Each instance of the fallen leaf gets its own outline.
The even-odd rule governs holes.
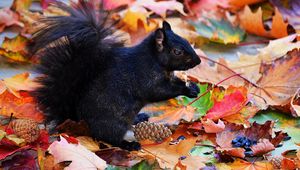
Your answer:
[[[225,129],[225,125],[223,121],[219,119],[218,122],[219,123],[216,123],[210,119],[205,120],[207,121],[202,121],[203,127],[204,127],[204,131],[207,133],[217,133],[223,131]]]
[[[31,6],[32,0],[14,0],[12,5],[11,8],[15,11],[20,12],[24,11],[29,10],[30,6]]]
[[[144,12],[138,11],[134,11],[130,9],[124,14],[124,16],[122,19],[122,21],[123,29],[134,32],[137,32],[138,30],[138,23],[141,22],[145,31],[148,32],[149,32],[156,28],[157,26],[156,22],[153,20],[148,20],[149,13],[146,12],[148,11],[142,11]]]
[[[0,24],[0,32],[1,32],[7,27],[17,25],[15,26],[23,27],[24,25],[23,23],[19,21],[19,15],[12,11],[8,8],[3,8],[1,9],[0,10],[0,19],[1,17]]]
[[[19,91],[31,91],[37,87],[38,85],[34,80],[30,78],[30,74],[28,72],[24,72],[16,75],[12,77],[6,78],[2,80],[0,80],[0,95],[7,90],[9,92],[16,96],[16,97],[21,98]]]
[[[94,153],[102,159],[105,160],[108,164],[117,166],[130,167],[131,167],[137,164],[142,160],[138,159],[134,159],[136,155],[135,153],[130,153],[129,151],[120,149],[121,148],[113,148],[102,149]]]
[[[266,108],[268,105],[283,106],[290,103],[292,97],[300,86],[300,75],[298,74],[300,69],[300,52],[297,48],[292,51],[287,53],[287,55],[279,58],[274,61],[270,64],[262,64],[260,68],[260,73],[261,71],[262,76],[257,82],[258,88],[253,87],[249,89],[249,93],[253,94],[251,101],[252,101],[261,108]]]
[[[300,15],[299,11],[300,7],[300,5],[298,1],[288,1],[288,5],[285,5],[285,1],[277,0],[270,0],[271,3],[275,6],[276,6],[283,16],[284,18],[288,20],[289,24],[290,24],[297,30],[299,30],[300,28],[300,21],[299,19]]]
[[[291,107],[290,108],[292,115],[296,117],[300,117],[300,87],[296,92],[292,98],[292,99],[290,103]]]
[[[220,0],[216,1],[208,0],[184,0],[184,3],[186,7],[190,14],[191,15],[199,17],[203,11],[210,11],[219,12],[219,7],[222,6],[222,8],[228,8],[228,1],[226,0]]]
[[[229,164],[230,167],[235,170],[271,170],[273,169],[273,165],[269,162],[258,161],[252,162],[248,162],[244,160],[240,159],[236,159],[233,163]]]
[[[201,96],[203,97],[199,98],[199,99],[190,105],[195,108],[196,108],[196,110],[198,113],[199,114],[195,113],[199,118],[206,114],[207,112],[213,105],[214,104],[211,98],[211,92],[206,93],[208,94],[202,95],[207,92],[208,88],[208,84],[198,84],[199,90],[200,88],[200,94],[199,92],[198,97]],[[185,106],[188,106],[190,102],[191,102],[195,99],[184,96],[181,97],[179,97],[178,100],[179,103]]]
[[[240,90],[236,90],[236,91],[230,94],[224,96],[223,100],[219,102],[217,100],[214,105],[208,112],[205,116],[208,119],[216,120],[230,115],[238,113],[246,104],[248,100],[244,93],[243,94]]]
[[[157,117],[152,117],[148,120],[151,122],[153,122],[158,123],[158,122],[171,125],[176,124],[178,124],[180,121],[182,119],[189,122],[190,121],[194,118],[194,114],[195,110],[193,107],[189,106],[180,106],[176,108],[174,108],[171,110],[166,110],[164,113]]]
[[[30,62],[30,60],[28,56],[27,57],[28,54],[25,47],[28,40],[29,39],[21,35],[19,35],[14,38],[11,39],[6,37],[5,38],[0,49],[0,56],[2,56],[8,59],[9,62],[17,62],[26,63]]]
[[[104,9],[107,10],[112,10],[122,6],[130,5],[135,1],[131,0],[121,0],[123,1],[115,0],[104,0],[103,3]]]
[[[228,122],[238,124],[243,125],[247,127],[251,126],[249,120],[256,115],[256,114],[259,110],[259,108],[255,106],[243,106],[245,107],[241,109],[240,112],[229,116],[223,117],[222,119]]]
[[[38,122],[42,122],[44,120],[44,116],[37,108],[36,102],[35,102],[34,98],[29,95],[28,92],[24,92],[20,93],[21,98],[19,98],[7,91],[6,91],[0,95],[0,115],[10,117],[13,112],[13,117],[20,118],[24,118],[33,119]]]
[[[16,169],[14,170],[21,169],[32,169],[32,170],[36,169],[36,163],[34,155],[31,153],[27,151],[22,151],[24,152],[20,152],[20,154],[15,155],[9,159],[7,159],[3,161],[1,161],[1,168],[8,169]]]
[[[166,17],[167,10],[175,10],[179,12],[183,15],[187,15],[186,14],[183,9],[183,4],[174,0],[164,1],[145,0],[144,0],[139,0],[141,1],[137,1],[137,5],[142,6],[148,9],[149,9],[155,13],[159,15],[163,18],[167,18]]]
[[[239,15],[240,23],[241,25],[247,32],[261,36],[272,38],[281,38],[287,36],[288,36],[289,32],[288,31],[288,25],[289,24],[284,21],[282,16],[278,10],[279,9],[275,9],[275,14],[272,18],[272,26],[270,31],[267,31],[264,27],[263,21],[262,18],[262,11],[260,7],[254,14],[248,6],[247,5]]]
[[[244,1],[236,0],[229,0],[228,5],[229,3],[229,7],[235,10],[241,9],[242,8],[247,5],[255,4],[261,2],[265,1],[263,0],[242,0]]]
[[[79,142],[79,143],[85,147],[89,150],[93,152],[99,151],[100,150],[99,145],[98,143],[94,141],[91,137],[85,136],[80,136],[76,138]]]
[[[90,151],[88,150],[83,146],[79,144],[78,145],[74,144],[69,144],[64,137],[60,137],[60,141],[56,141],[51,144],[48,149],[49,153],[53,155],[54,157],[55,163],[59,163],[65,161],[72,161],[68,167],[68,169],[76,169],[80,170],[81,169],[96,168],[104,170],[107,167],[106,162]]]
[[[214,42],[216,42],[224,44],[237,44],[245,39],[246,34],[245,34],[244,30],[240,29],[239,27],[235,27],[231,25],[232,24],[224,19],[218,20],[207,18],[203,21],[191,21],[191,23],[195,28],[197,32],[200,36],[204,37]]]
[[[262,155],[275,149],[274,145],[267,139],[263,139],[259,141],[258,142],[257,144],[250,147],[253,152],[253,155]]]

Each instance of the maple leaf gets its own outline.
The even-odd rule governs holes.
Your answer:
[[[187,169],[190,170],[195,169],[199,169],[205,166],[203,162],[207,161],[207,158],[202,157],[198,156],[190,156],[189,152],[194,146],[196,142],[197,138],[197,137],[187,133],[186,129],[188,128],[184,125],[180,125],[168,140],[166,140],[162,143],[158,144],[152,144],[150,145],[141,143],[142,145],[142,150],[144,150],[152,155],[154,155],[159,164],[161,168],[165,169],[166,168],[173,169],[176,165],[178,163],[178,159],[183,156],[187,157],[183,160],[180,160],[182,164],[186,165]],[[170,140],[172,139],[176,139],[181,135],[185,136],[186,139],[179,142],[178,144],[174,145],[169,145]]]
[[[55,163],[59,163],[65,161],[72,161],[68,167],[66,168],[71,169],[79,169],[77,170],[84,169],[92,168],[103,169],[103,170],[107,167],[106,162],[90,151],[88,150],[83,146],[79,144],[69,144],[65,138],[61,137],[60,136],[60,141],[56,141],[51,144],[48,149],[49,153],[53,155],[55,160]]]
[[[275,14],[272,18],[272,26],[270,31],[267,31],[264,27],[262,17],[262,11],[260,7],[254,14],[248,6],[246,6],[243,11],[239,14],[240,23],[241,25],[247,32],[261,36],[263,36],[273,38],[279,38],[284,37],[288,35],[288,25],[289,24],[284,21],[282,16],[279,11],[275,7]]]
[[[246,104],[248,100],[246,94],[241,92],[240,90],[236,90],[230,94],[224,96],[224,98],[220,101],[215,102],[214,106],[211,108],[205,116],[206,118],[214,120],[234,114],[238,113]]]
[[[30,7],[31,6],[32,0],[14,0],[12,5],[11,8],[11,9],[15,10],[13,11],[22,12],[28,10]]]
[[[252,162],[248,162],[244,160],[240,159],[236,159],[233,163],[229,164],[230,167],[235,170],[271,170],[273,169],[273,165],[269,162],[258,161]]]
[[[208,90],[208,84],[198,84],[199,90],[200,88],[200,94],[199,92],[198,97],[201,96],[203,96],[196,101],[191,104],[192,107],[196,108],[196,111],[200,114],[196,115],[200,117],[204,115],[205,115],[208,110],[213,106],[213,101],[211,99],[211,92],[207,93],[205,92]],[[192,102],[194,99],[184,96],[180,97],[179,96],[178,101],[179,103],[185,106],[188,106],[190,102]],[[202,94],[206,93],[205,95]]]
[[[148,19],[149,14],[148,12],[143,10],[139,11],[133,11],[132,9],[128,9],[123,18],[122,19],[123,29],[134,32],[137,32],[139,27],[138,26],[139,22],[142,24],[143,28],[146,32],[150,32],[151,31],[157,27],[157,23],[152,19]]]
[[[246,35],[244,31],[238,27],[236,27],[232,26],[230,22],[229,22],[224,19],[219,20],[207,18],[203,21],[192,21],[190,22],[195,28],[197,32],[201,36],[207,38],[212,41],[224,44],[237,44],[245,39],[245,35]]]
[[[23,23],[19,21],[19,15],[12,11],[8,8],[4,8],[0,9],[0,19],[1,17],[0,24],[0,32],[2,32],[5,28],[6,27],[15,25],[21,27],[25,26],[24,25]]]
[[[0,55],[7,58],[9,62],[19,62],[26,63],[30,62],[27,56],[28,55],[26,50],[25,49],[26,44],[28,40],[29,39],[21,35],[19,35],[14,38],[10,38],[12,39],[5,37],[5,38],[0,49]]]
[[[195,15],[195,16],[199,17],[203,11],[217,11],[218,13],[219,6],[223,6],[221,7],[226,8],[228,7],[228,0],[220,0],[216,1],[208,0],[201,0],[197,1],[191,0],[184,0],[184,4],[191,15]]]
[[[270,64],[262,64],[260,70],[262,76],[257,82],[258,88],[253,87],[249,89],[249,94],[254,94],[251,100],[257,105],[261,107],[261,108],[265,108],[269,105],[281,106],[285,105],[289,103],[292,97],[300,86],[300,75],[298,74],[300,70],[300,52],[298,49],[294,49],[294,50],[290,52],[285,56],[279,58],[274,61]]]
[[[204,131],[207,133],[217,133],[223,131],[225,128],[225,126],[224,122],[219,119],[218,122],[219,123],[216,123],[210,119],[205,120],[207,121],[202,121],[203,127],[204,127]]]
[[[162,109],[156,108],[146,108],[146,110],[151,111],[149,110],[164,111],[164,113],[156,117],[151,117],[149,120],[149,122],[158,122],[171,125],[176,124],[178,124],[180,121],[182,119],[189,122],[190,121],[194,118],[195,114],[195,110],[193,107],[189,106],[173,105],[174,106],[160,107]]]
[[[284,17],[284,18],[288,20],[289,24],[290,24],[297,30],[299,30],[300,28],[300,23],[299,21],[300,13],[298,12],[300,8],[300,5],[298,1],[288,1],[288,4],[283,4],[286,2],[279,0],[270,0],[270,1],[273,5],[277,7]]]

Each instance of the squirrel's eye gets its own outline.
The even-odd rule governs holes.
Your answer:
[[[179,56],[183,54],[183,51],[180,49],[174,48],[173,51],[172,51],[174,55]]]

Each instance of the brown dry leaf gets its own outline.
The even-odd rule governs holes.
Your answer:
[[[205,166],[204,162],[207,161],[206,158],[203,158],[199,156],[191,156],[189,155],[189,151],[193,148],[196,142],[197,138],[192,135],[187,133],[186,130],[187,127],[184,126],[180,126],[172,136],[167,140],[160,144],[158,144],[142,145],[142,150],[143,150],[152,155],[155,156],[161,168],[168,168],[173,169],[176,165],[178,163],[178,159],[182,156],[186,156],[185,160],[181,160],[182,164],[186,165],[187,169],[190,170],[199,169]],[[179,144],[174,145],[170,145],[169,142],[173,139],[177,139],[177,138],[182,135],[186,137],[186,139],[179,142]]]
[[[245,153],[245,149],[241,148],[233,148],[231,142],[237,135],[234,133],[230,131],[222,131],[224,132],[217,133],[216,138],[216,142],[218,145],[217,150],[224,152],[226,154],[237,157],[244,158],[245,156],[244,151]]]
[[[283,106],[289,103],[292,97],[300,86],[300,73],[299,75],[300,69],[300,52],[298,49],[294,49],[294,50],[290,52],[285,56],[281,57],[277,59],[271,64],[262,64],[260,68],[260,73],[261,71],[262,76],[257,82],[258,88],[253,87],[249,89],[250,94],[253,94],[252,100],[256,105],[262,107],[260,108],[265,108],[269,105],[276,106]]]
[[[275,149],[274,145],[267,139],[263,139],[261,140],[256,144],[258,145],[255,145],[251,146],[251,150],[253,151],[253,155],[262,155]]]
[[[180,106],[176,107],[172,108],[174,109],[166,110],[164,113],[157,117],[152,117],[148,120],[151,122],[153,122],[158,123],[158,122],[171,125],[176,124],[178,124],[180,121],[182,119],[189,122],[194,118],[195,108],[194,108],[191,106]]]
[[[262,11],[260,7],[257,11],[253,13],[250,8],[247,5],[239,15],[240,23],[241,25],[247,32],[261,36],[272,38],[279,38],[283,37],[288,36],[288,23],[284,21],[282,16],[277,8],[275,10],[275,14],[272,18],[272,27],[270,31],[267,31],[264,27],[263,21],[262,18]]]
[[[6,27],[15,25],[21,27],[25,26],[24,25],[23,23],[19,21],[19,15],[12,11],[8,8],[4,8],[0,9],[0,19],[1,17],[0,24],[0,32],[2,32],[5,28]]]
[[[228,165],[234,170],[273,170],[273,165],[269,162],[256,161],[254,162],[248,162],[241,159],[237,159],[232,163]]]
[[[99,145],[99,144],[90,137],[86,136],[80,136],[76,138],[79,142],[79,143],[85,147],[89,150],[93,152],[95,152],[100,150]]]

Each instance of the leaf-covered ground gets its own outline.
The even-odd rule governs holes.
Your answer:
[[[137,44],[152,31],[159,27],[164,19],[171,24],[173,31],[187,39],[194,47],[202,61],[200,65],[188,71],[174,73],[181,79],[196,82],[201,90],[196,99],[181,96],[164,102],[152,104],[143,108],[138,118],[146,122],[133,124],[133,133],[142,145],[142,150],[129,152],[92,139],[89,134],[88,125],[84,122],[75,122],[68,120],[57,126],[45,124],[45,118],[37,106],[35,99],[30,95],[30,91],[39,85],[33,82],[38,75],[32,69],[39,60],[34,57],[30,57],[25,47],[32,34],[39,26],[36,21],[43,16],[68,15],[64,12],[50,5],[53,0],[34,1],[30,0],[3,0],[0,4],[0,37],[4,37],[0,47],[0,169],[106,169],[192,169],[248,170],[281,169],[293,170],[300,167],[300,35],[300,1],[294,0],[177,0],[125,0],[121,1],[111,0],[103,0],[104,8],[112,12],[112,18],[119,19],[122,26],[118,31],[125,37],[127,47]],[[92,3],[97,7],[101,0],[93,0]]]

